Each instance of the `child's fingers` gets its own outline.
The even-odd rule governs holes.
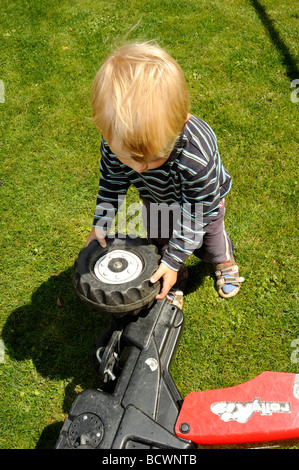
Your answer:
[[[165,265],[161,264],[157,270],[152,276],[150,280],[150,282],[154,283],[158,281],[165,273]]]
[[[177,277],[177,272],[169,268],[163,263],[161,263],[159,267],[155,273],[153,275],[150,280],[153,283],[157,282],[161,277],[163,277],[163,281],[162,288],[160,292],[156,297],[157,300],[161,300],[167,295],[169,291],[176,281]]]
[[[97,239],[98,241],[103,248],[105,248],[107,245],[106,240],[103,238],[99,239],[98,237]]]
[[[94,240],[98,240],[98,241],[103,248],[105,248],[107,245],[105,238],[106,234],[106,232],[101,229],[95,228],[93,228],[90,233],[86,242],[85,247],[86,247]]]
[[[163,282],[163,286],[161,291],[160,292],[156,297],[157,300],[162,300],[168,293],[171,287],[170,285],[165,282]]]

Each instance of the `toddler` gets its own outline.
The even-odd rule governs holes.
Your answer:
[[[150,282],[162,281],[162,287],[157,299],[166,297],[181,308],[183,297],[182,290],[187,278],[187,271],[183,263],[192,254],[214,265],[217,289],[220,296],[228,298],[237,294],[244,279],[240,277],[233,255],[233,245],[224,228],[225,197],[231,189],[231,176],[223,165],[218,151],[216,136],[207,123],[189,113],[189,94],[182,70],[176,61],[165,51],[151,42],[133,44],[119,48],[104,61],[94,80],[92,91],[93,120],[101,136],[101,175],[93,226],[86,245],[96,238],[102,246],[106,246],[105,238],[119,207],[119,201],[124,199],[130,184],[136,187],[143,202],[144,222],[152,243],[156,244],[161,255],[161,262]],[[151,208],[171,208],[165,217],[156,218],[157,212]],[[150,219],[155,213],[155,220]]]

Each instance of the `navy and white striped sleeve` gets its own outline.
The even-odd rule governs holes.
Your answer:
[[[173,269],[178,270],[181,264],[197,249],[201,247],[207,226],[218,214],[221,198],[230,190],[231,178],[223,165],[218,151],[216,137],[210,127],[202,121],[192,121],[188,127],[189,135],[183,150],[180,162],[181,168],[181,182],[182,196],[180,221],[178,220],[169,241],[169,246],[161,260]]]
[[[108,231],[109,230],[118,210],[125,198],[130,182],[124,173],[123,174],[122,166],[115,155],[111,151],[107,143],[102,139],[100,148],[101,154],[100,171],[101,173],[95,211],[94,216],[93,227],[100,227]]]
[[[219,197],[216,204],[215,196],[219,189],[217,179],[214,175],[216,170],[214,166],[201,174],[197,174],[192,178],[187,179],[184,184],[183,199],[181,206],[180,218],[176,222],[174,229],[169,241],[169,246],[162,260],[166,264],[173,269],[177,270],[182,263],[197,249],[202,245],[203,237],[205,233],[205,228],[216,214],[218,214],[219,202]],[[209,213],[210,217],[206,215]]]

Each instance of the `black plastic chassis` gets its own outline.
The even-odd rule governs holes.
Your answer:
[[[169,369],[183,325],[183,313],[164,299],[155,303],[153,307],[146,312],[125,322],[111,323],[105,348],[112,360],[116,337],[121,346],[117,359],[119,373],[114,377],[112,390],[91,389],[82,392],[74,402],[59,435],[55,448],[60,449],[88,448],[93,449],[191,449],[195,445],[189,441],[178,438],[173,431],[182,401],[181,397],[169,373]],[[109,368],[109,360],[103,356],[103,360]],[[108,374],[113,374],[111,366]]]

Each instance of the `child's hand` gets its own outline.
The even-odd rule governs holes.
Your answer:
[[[158,300],[162,300],[168,293],[172,286],[176,283],[177,279],[177,272],[170,268],[164,263],[161,263],[159,267],[155,273],[153,275],[150,280],[153,283],[157,282],[162,276],[163,280],[163,283],[161,292],[156,296],[157,301]]]
[[[107,232],[101,228],[94,227],[91,231],[86,242],[85,247],[89,245],[90,242],[94,240],[98,240],[98,241],[103,248],[104,248],[108,245],[107,244],[105,239]]]

